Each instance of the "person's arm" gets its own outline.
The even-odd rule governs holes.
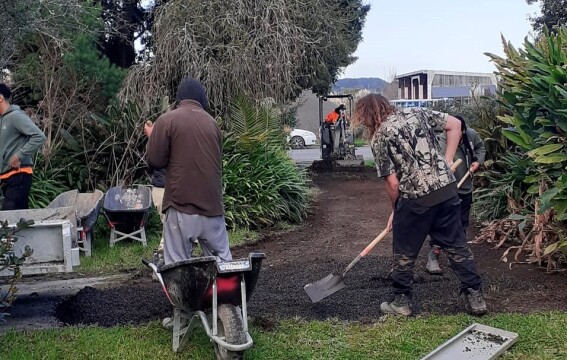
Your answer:
[[[470,129],[473,136],[472,137],[473,146],[473,150],[475,154],[476,161],[471,164],[470,171],[474,173],[477,171],[480,166],[484,164],[486,152],[485,148],[484,143],[476,131]]]
[[[169,130],[168,126],[169,122],[165,121],[159,121],[159,118],[150,128],[152,129],[147,129],[148,125],[146,123],[146,132],[148,135],[147,152],[146,156],[148,164],[150,167],[159,169],[167,167],[170,155],[170,143]]]
[[[461,122],[456,118],[445,113],[428,109],[422,109],[423,112],[430,126],[436,131],[446,131],[445,157],[450,167],[453,163],[453,161],[459,143],[461,138]]]
[[[398,200],[399,194],[399,181],[397,177],[396,173],[393,173],[385,177],[385,189],[388,196],[391,202],[393,208],[394,208],[397,198]]]
[[[453,160],[455,156],[456,151],[461,138],[461,122],[456,118],[452,116],[448,115],[444,128],[446,132],[446,143],[445,156],[447,161],[450,166],[453,164]]]
[[[399,195],[399,182],[395,171],[395,167],[394,163],[389,155],[388,147],[389,145],[387,136],[383,134],[377,134],[371,143],[371,149],[374,156],[378,178],[384,178],[385,182],[385,188],[392,205],[392,210],[394,209],[395,203]],[[394,212],[393,210],[388,221],[387,228],[388,231],[392,231]]]
[[[473,141],[475,154],[480,165],[483,165],[485,160],[486,154],[486,149],[484,143],[477,132],[475,130],[474,132]]]
[[[14,122],[16,130],[27,137],[28,137],[28,142],[18,150],[15,155],[20,160],[25,156],[31,156],[43,145],[46,140],[46,137],[42,130],[37,127],[33,122],[26,114],[22,112],[21,114],[17,114],[17,118],[15,122]]]
[[[385,178],[385,189],[388,196],[391,202],[392,206],[392,210],[391,214],[388,219],[387,228],[386,228],[388,232],[392,231],[393,226],[393,222],[395,210],[395,205],[397,200],[399,196],[399,181],[397,177],[396,173],[392,173]]]

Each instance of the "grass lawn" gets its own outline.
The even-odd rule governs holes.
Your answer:
[[[384,322],[366,325],[352,324],[337,321],[309,322],[298,320],[287,320],[280,322],[272,331],[262,331],[252,326],[251,334],[255,344],[246,354],[246,359],[418,359],[474,322],[478,322],[518,333],[520,337],[516,343],[501,359],[567,359],[567,313],[544,313],[530,315],[512,314],[501,314],[477,319],[466,315],[452,316],[436,316],[408,319],[387,318]],[[20,333],[11,331],[0,337],[0,347],[4,359],[193,359],[214,359],[214,352],[211,344],[202,330],[198,331],[181,354],[175,355],[171,349],[171,334],[156,321],[145,326],[103,329],[95,327],[71,328]]]
[[[361,147],[366,146],[368,145],[368,141],[365,139],[359,138],[355,138],[354,143],[356,148],[357,147]]]
[[[76,271],[83,274],[96,275],[114,273],[145,268],[141,261],[142,256],[151,260],[154,249],[158,247],[160,239],[161,223],[156,213],[152,210],[150,218],[146,230],[148,245],[145,249],[140,242],[127,239],[116,244],[112,248],[109,246],[110,232],[103,216],[100,216],[95,228],[95,239],[93,245],[93,252],[91,257],[81,256],[81,264]],[[229,233],[231,247],[243,244],[258,239],[258,233],[252,231],[242,230],[236,230]]]

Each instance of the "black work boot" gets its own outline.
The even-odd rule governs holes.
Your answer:
[[[443,273],[443,271],[440,266],[439,263],[440,247],[435,245],[433,246],[432,246],[430,251],[428,255],[428,261],[426,267],[426,269],[429,274],[433,274],[438,275]]]
[[[465,293],[466,300],[465,304],[465,308],[471,315],[475,315],[477,316],[486,314],[487,312],[486,304],[483,297],[481,290],[473,290],[472,288],[468,288],[464,293]]]
[[[410,299],[408,295],[404,294],[396,294],[393,301],[389,303],[384,301],[380,306],[381,311],[386,314],[389,314],[405,316],[411,316],[412,312],[410,305]]]

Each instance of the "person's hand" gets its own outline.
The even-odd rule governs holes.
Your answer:
[[[151,135],[153,128],[153,124],[150,120],[146,121],[144,125],[144,129],[145,135],[149,138]]]
[[[11,159],[9,165],[10,163],[11,168],[19,169],[21,164],[21,160],[20,159],[17,155],[13,155]]]
[[[473,162],[470,167],[470,172],[473,173],[477,171],[479,169],[480,165],[478,162]]]
[[[393,223],[394,213],[393,210],[388,220],[386,231],[391,232],[393,228]]]

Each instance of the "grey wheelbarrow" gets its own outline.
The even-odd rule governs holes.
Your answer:
[[[192,331],[200,321],[207,335],[213,343],[217,359],[242,359],[246,350],[252,347],[253,341],[248,331],[247,310],[247,304],[256,285],[262,262],[266,255],[262,253],[250,253],[248,258],[240,259],[222,263],[216,256],[197,257],[159,267],[143,258],[143,263],[151,268],[160,281],[163,290],[174,308],[173,317],[173,351],[178,352],[183,349]]]

